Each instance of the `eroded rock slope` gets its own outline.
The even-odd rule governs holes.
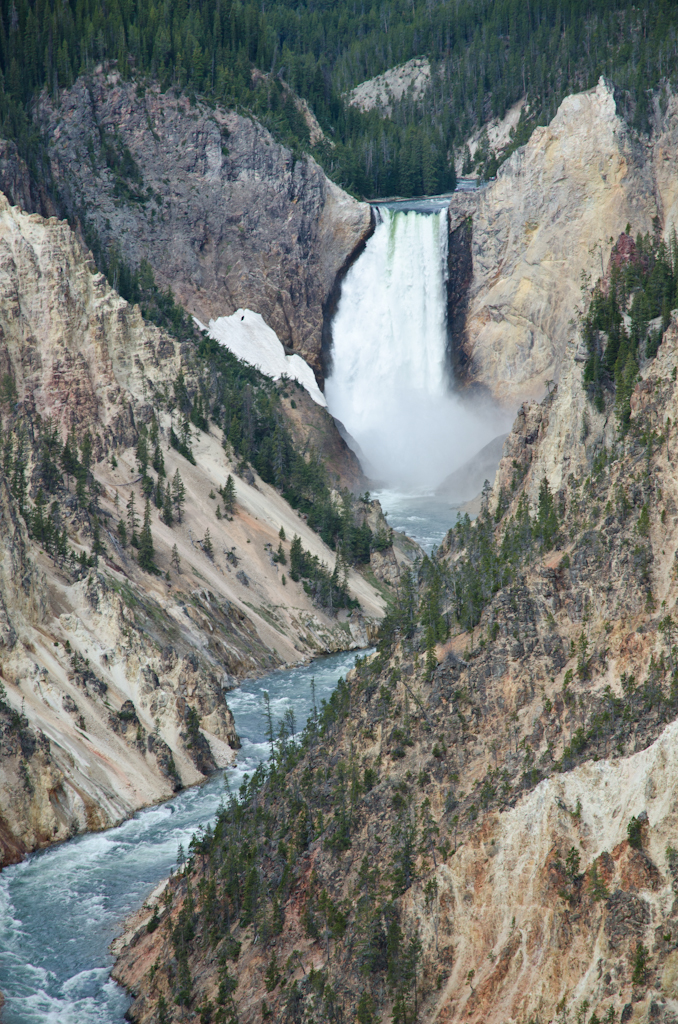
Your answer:
[[[115,973],[134,993],[133,1020],[177,1019],[190,1010],[215,1020],[456,1022],[674,1022],[678,1018],[676,734],[678,475],[676,468],[678,321],[673,317],[654,358],[644,359],[625,427],[619,417],[611,384],[597,409],[588,396],[577,344],[566,351],[561,382],[542,403],[520,408],[492,493],[476,523],[459,521],[436,559],[423,561],[415,577],[401,578],[399,602],[382,626],[378,655],[358,666],[309,728],[300,750],[281,742],[269,772],[261,771],[207,836],[195,840],[187,866],[172,879],[149,933],[150,908],[129,935]]]
[[[496,178],[474,194],[455,195],[449,209],[452,235],[469,215],[472,221],[472,278],[464,295],[464,319],[453,328],[456,368],[464,381],[488,387],[497,399],[509,405],[545,395],[547,380],[558,378],[564,363],[566,345],[573,335],[571,322],[582,307],[582,282],[586,290],[601,274],[611,237],[616,239],[628,224],[633,235],[650,231],[656,216],[668,235],[676,222],[678,100],[672,95],[663,96],[663,114],[658,103],[653,137],[638,137],[617,113],[613,91],[603,80],[593,91],[566,97],[550,125],[536,129],[528,143],[516,151],[499,170]]]
[[[320,653],[367,644],[373,622],[383,614],[384,599],[362,576],[346,567],[346,587],[360,605],[333,616],[311,588],[285,574],[292,539],[298,535],[304,551],[333,568],[335,555],[297,512],[239,456],[210,415],[209,371],[190,329],[182,343],[146,321],[108,285],[65,222],[24,213],[0,195],[0,675],[0,850],[2,863],[85,828],[104,827],[231,761],[238,741],[225,696],[238,679]],[[292,421],[301,449],[312,437],[321,451],[336,440],[329,417],[299,388],[270,385],[261,394]],[[205,409],[196,428],[171,398],[178,387],[184,408]],[[255,383],[244,388],[245,417],[259,398]],[[151,563],[144,562],[144,536],[152,540]],[[225,488],[229,474],[234,482],[230,496]]]

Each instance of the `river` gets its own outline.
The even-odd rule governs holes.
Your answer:
[[[267,756],[262,692],[268,690],[275,722],[281,720],[288,707],[293,710],[298,730],[304,726],[312,707],[311,682],[314,678],[317,703],[331,694],[339,677],[346,674],[355,662],[358,652],[345,652],[305,666],[276,672],[256,681],[247,681],[227,696],[243,744],[235,768],[215,774],[206,784],[186,790],[170,801],[137,813],[134,817],[107,832],[88,834],[32,856],[0,873],[0,989],[8,1000],[2,1012],[3,1024],[123,1024],[130,998],[109,976],[113,961],[108,948],[126,919],[175,865],[179,843],[185,848],[198,827],[214,820],[225,793],[225,781],[236,791],[245,775]]]

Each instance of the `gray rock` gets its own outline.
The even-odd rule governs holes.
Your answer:
[[[60,96],[58,106],[44,95],[35,116],[48,136],[52,175],[61,211],[97,235],[104,248],[115,245],[126,262],[136,268],[144,257],[151,263],[158,285],[171,288],[180,302],[204,322],[246,306],[260,313],[290,351],[304,356],[321,379],[321,349],[324,309],[333,291],[337,276],[371,229],[370,206],[354,200],[329,180],[312,157],[297,158],[256,121],[198,103],[192,107],[186,97],[121,81],[117,75],[100,73],[81,78]]]

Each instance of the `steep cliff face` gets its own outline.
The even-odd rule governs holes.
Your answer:
[[[5,688],[0,695],[0,847],[6,860],[86,828],[101,828],[230,762],[238,742],[225,695],[238,679],[317,654],[367,644],[373,621],[381,616],[384,600],[360,575],[351,571],[349,585],[362,607],[338,618],[323,611],[301,585],[285,578],[275,554],[282,526],[289,542],[298,534],[305,550],[333,566],[334,554],[277,492],[226,452],[223,431],[206,420],[200,431],[187,426],[193,462],[169,444],[174,416],[166,404],[178,379],[189,393],[200,394],[195,342],[180,343],[149,323],[107,285],[66,223],[23,213],[0,196],[0,678]],[[147,426],[157,430],[156,460],[167,480],[181,476],[186,496],[171,525],[161,509],[148,505],[156,571],[144,571],[121,532],[120,520],[139,531],[145,505],[137,444]],[[281,385],[281,400],[298,423],[300,443],[311,433],[331,432],[329,417],[299,390],[296,402]],[[86,436],[90,439],[87,470],[70,468],[61,444],[70,433],[76,462]],[[231,515],[217,511],[217,495],[230,473],[235,479],[235,506]],[[150,487],[157,494],[161,471]],[[318,436],[321,450],[331,442]]]
[[[149,1022],[163,1005],[169,1019],[180,1019],[179,1003],[215,1015],[234,1012],[243,1023],[268,1015],[280,1021],[471,1021],[486,1024],[581,1021],[674,1022],[678,1016],[676,924],[676,715],[678,476],[675,469],[678,324],[674,319],[632,393],[630,427],[622,432],[611,401],[597,413],[585,395],[577,345],[566,349],[560,384],[542,403],[522,407],[506,446],[489,509],[475,525],[459,523],[442,549],[440,577],[427,566],[420,577],[423,616],[417,628],[407,596],[382,636],[379,655],[357,669],[318,723],[312,723],[300,754],[280,756],[271,772],[246,794],[242,811],[225,811],[212,838],[198,842],[186,870],[172,880],[158,930],[147,936],[142,919],[116,971],[136,996],[132,1019]],[[451,638],[432,649],[439,594],[452,623]],[[248,837],[249,861],[237,852],[243,834]]]
[[[171,288],[180,302],[205,323],[243,307],[260,313],[290,351],[305,357],[321,379],[320,354],[324,307],[340,269],[370,230],[369,206],[357,202],[332,183],[310,156],[297,159],[254,120],[178,96],[100,72],[80,79],[54,103],[43,97],[36,116],[48,138],[53,190],[62,214],[80,220],[91,245],[95,233],[104,253],[112,247],[134,268],[144,259],[149,260],[159,284]]]
[[[536,129],[527,145],[516,151],[499,171],[495,179],[473,196],[473,278],[467,295],[468,309],[463,337],[458,337],[456,362],[464,382],[487,385],[499,401],[511,405],[527,398],[542,398],[547,380],[559,378],[567,342],[574,336],[571,323],[582,303],[582,284],[601,277],[610,236],[617,237],[629,223],[633,234],[650,231],[656,215],[668,230],[676,219],[676,99],[672,96],[650,143],[636,137],[617,114],[612,90],[602,80],[595,90],[566,98],[549,126]],[[450,210],[452,227],[458,218],[457,206],[465,216],[470,199],[465,195],[453,198]]]

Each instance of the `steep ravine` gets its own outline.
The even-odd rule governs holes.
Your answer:
[[[186,428],[171,399],[174,388],[201,402],[205,378],[194,338],[181,343],[142,319],[140,311],[123,301],[96,270],[66,223],[23,213],[0,196],[0,417],[0,678],[4,687],[0,697],[0,865],[81,830],[105,827],[230,762],[238,742],[225,696],[238,679],[327,652],[366,646],[385,599],[362,575],[350,569],[346,583],[361,607],[332,614],[272,556],[298,536],[304,549],[332,568],[336,556],[279,493],[237,458],[212,419]],[[120,533],[119,520],[144,522],[144,507],[138,445],[143,433],[168,482],[181,475],[185,494],[180,520],[169,526],[151,500],[150,519],[157,572],[145,572]],[[315,405],[301,388],[269,390],[301,451],[312,438],[319,453],[327,453],[334,480],[355,486],[355,467],[325,410]],[[377,576],[398,578],[398,564],[408,557],[388,546],[374,557]],[[188,431],[195,465],[169,444],[174,428]],[[236,483],[233,515],[221,514],[221,491],[230,473]],[[69,469],[61,443],[72,435],[76,467]],[[91,441],[86,472],[78,461],[79,453],[87,436]],[[162,474],[149,470],[155,497]],[[137,513],[128,511],[133,494]]]
[[[197,839],[188,866],[173,878],[150,934],[143,916],[115,972],[136,998],[130,1014],[135,1021],[179,1020],[189,1011],[209,1021],[427,1021],[516,1022],[674,1022],[678,1019],[676,727],[675,612],[677,599],[678,477],[675,471],[678,323],[674,317],[631,395],[629,430],[621,430],[610,389],[599,413],[585,395],[579,338],[564,351],[561,382],[542,403],[520,408],[488,507],[475,525],[462,522],[450,534],[440,556],[420,569],[416,602],[401,592],[400,610],[383,627],[377,656],[359,666],[310,728],[298,752],[281,740],[272,769],[244,790],[242,807],[227,807],[211,835]],[[447,614],[452,636],[442,642]]]

